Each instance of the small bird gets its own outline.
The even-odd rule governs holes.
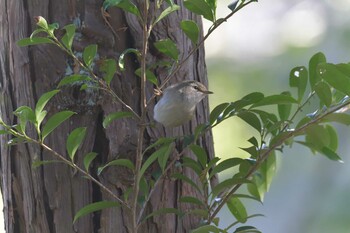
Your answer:
[[[179,126],[183,124],[192,119],[195,111],[196,105],[205,97],[209,94],[214,93],[210,91],[201,83],[196,81],[185,81],[172,85],[168,87],[163,91],[163,95],[154,108],[154,119],[158,122],[162,124],[166,127],[174,127]]]

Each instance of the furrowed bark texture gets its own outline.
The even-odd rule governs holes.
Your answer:
[[[0,0],[0,108],[2,120],[9,124],[16,124],[16,119],[12,114],[15,109],[23,105],[34,107],[37,100],[44,93],[56,88],[58,83],[64,76],[79,72],[79,67],[74,61],[56,47],[47,45],[19,48],[15,42],[22,38],[28,37],[35,27],[34,17],[40,15],[47,19],[49,23],[57,22],[62,26],[73,23],[78,27],[73,49],[79,57],[86,45],[98,44],[98,59],[109,58],[117,59],[122,51],[127,48],[140,48],[142,35],[141,26],[134,16],[127,14],[116,8],[111,8],[109,21],[117,35],[113,34],[102,17],[100,9],[103,2],[90,0],[82,1],[70,0],[66,1]],[[96,186],[66,165],[58,163],[32,168],[32,161],[56,159],[51,153],[31,144],[7,145],[10,136],[0,136],[1,162],[0,167],[6,231],[10,233],[20,232],[39,233],[48,233],[99,232],[103,233],[128,232],[129,216],[124,208],[111,208],[83,217],[73,225],[72,221],[75,213],[81,208],[90,203],[102,200],[114,200]],[[137,142],[137,122],[132,119],[123,119],[115,121],[105,130],[102,126],[102,120],[108,113],[126,110],[119,104],[114,103],[104,92],[94,89],[79,90],[80,86],[67,86],[46,106],[49,114],[68,109],[78,113],[62,125],[45,139],[45,143],[59,153],[66,155],[65,144],[68,133],[78,127],[87,127],[87,135],[81,148],[76,155],[76,161],[81,166],[85,154],[94,150],[99,154],[90,171],[95,174],[98,166],[117,158],[128,158],[134,161]],[[176,42],[180,51],[180,57],[185,57],[193,45],[179,29],[179,21],[189,18],[201,24],[201,19],[182,8],[163,20],[155,27],[150,39],[150,53],[147,59],[150,65],[165,58],[151,45],[156,40],[169,38]],[[155,192],[147,209],[148,213],[163,207],[173,207],[185,210],[192,207],[178,203],[179,197],[186,195],[197,195],[189,185],[166,177]],[[140,104],[140,79],[133,73],[139,66],[135,57],[127,56],[126,63],[126,71],[116,76],[112,83],[113,90],[129,105],[138,112]],[[199,219],[191,216],[182,218],[169,214],[151,218],[139,228],[142,233],[186,232],[198,225]],[[197,124],[205,122],[208,118],[208,104],[206,98],[197,108],[196,117],[189,123],[173,129],[165,129],[158,124],[154,127],[147,127],[145,138],[146,146],[163,136],[178,136],[192,134]],[[200,48],[171,80],[169,84],[184,80],[198,80],[207,85],[207,79],[203,48]],[[120,196],[133,181],[128,170],[117,167],[112,167],[96,178]],[[199,140],[210,155],[213,155],[213,144],[210,132]],[[161,84],[167,73],[166,69],[158,68],[155,73]],[[185,168],[182,172],[193,180],[198,178],[190,171]],[[148,114],[149,121],[153,121],[153,107],[155,103],[151,103]],[[147,97],[153,95],[153,86],[147,83]],[[36,136],[31,128],[27,134]],[[62,36],[64,31],[60,30],[57,36]],[[187,152],[186,156],[194,156]],[[178,1],[181,6],[184,2]]]

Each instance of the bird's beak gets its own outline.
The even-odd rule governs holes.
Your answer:
[[[206,91],[202,91],[202,93],[207,94],[212,94],[214,93],[208,90],[204,90]]]

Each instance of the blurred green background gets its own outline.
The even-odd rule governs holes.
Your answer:
[[[212,109],[220,103],[234,101],[253,91],[260,91],[267,95],[279,93],[289,88],[288,84],[289,72],[293,67],[303,65],[308,66],[308,62],[312,55],[320,51],[326,55],[328,62],[337,63],[350,62],[350,0],[261,0],[257,3],[253,3],[234,16],[211,36],[206,43],[207,62],[210,88],[215,94],[210,96],[210,105]],[[254,202],[246,202],[249,214],[261,213],[266,216],[248,220],[247,225],[252,225],[265,233],[350,233],[350,147],[349,142],[350,136],[350,128],[335,125],[339,133],[339,153],[343,159],[344,164],[329,160],[321,155],[312,155],[310,151],[295,144],[292,149],[286,148],[283,154],[278,154],[278,171],[270,190],[265,196],[264,205]],[[223,158],[247,156],[239,147],[250,145],[246,142],[255,132],[242,121],[238,119],[229,119],[214,129],[214,137],[216,156]],[[217,18],[223,17],[231,11],[226,7],[231,1],[219,0]],[[226,226],[235,220],[227,210],[221,214],[221,225]],[[204,23],[206,30],[210,25],[208,21]],[[309,106],[310,113],[313,108]]]

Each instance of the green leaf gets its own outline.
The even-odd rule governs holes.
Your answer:
[[[168,56],[176,61],[178,60],[178,57],[179,53],[178,49],[176,45],[172,40],[168,39],[162,39],[164,40],[160,40],[154,43],[154,46],[162,53]]]
[[[48,38],[44,37],[33,37],[31,38],[24,38],[18,41],[17,40],[17,45],[21,47],[33,45],[44,44],[54,44],[56,43],[52,40]]]
[[[209,5],[207,1],[203,0],[185,0],[184,2],[184,6],[189,10],[196,14],[201,15],[210,21],[214,22],[215,20],[215,16],[210,5]]]
[[[90,45],[86,47],[85,48],[83,52],[83,60],[85,64],[85,65],[89,67],[92,63],[97,52],[97,45],[95,44],[91,44],[93,45]]]
[[[329,136],[330,141],[329,142],[328,146],[331,150],[336,151],[338,148],[338,137],[337,132],[333,126],[329,125],[325,125],[325,128]]]
[[[106,116],[104,120],[103,121],[103,127],[106,128],[107,128],[110,123],[115,120],[122,118],[128,118],[133,116],[133,113],[131,112],[115,112],[113,113],[112,113]]]
[[[58,160],[36,160],[32,162],[32,168],[34,169],[40,167],[40,166],[54,163],[62,163],[62,161]]]
[[[69,135],[67,139],[66,146],[66,147],[68,154],[72,161],[74,160],[74,156],[76,152],[81,144],[85,136],[86,132],[86,127],[81,127],[73,130]]]
[[[239,227],[232,233],[261,233],[261,231],[257,230],[255,227],[251,226],[241,226],[243,227]]]
[[[252,105],[251,108],[253,108],[270,105],[285,104],[296,104],[299,102],[290,96],[282,94],[278,95],[273,95],[265,97],[260,101]]]
[[[292,87],[296,87],[298,90],[298,102],[300,103],[302,100],[305,93],[306,88],[308,79],[308,72],[306,68],[307,67],[302,66],[300,67],[296,67],[291,70],[290,75],[290,80],[289,78],[290,86]]]
[[[324,155],[329,159],[335,161],[339,161],[337,162],[343,163],[343,161],[339,155],[334,151],[328,147],[324,146],[326,147],[322,147],[319,151],[320,153]]]
[[[314,125],[306,129],[306,139],[305,137],[306,142],[311,143],[317,148],[315,149],[319,149],[330,144],[330,136],[324,126],[320,125]]]
[[[166,144],[161,147],[158,151],[159,151],[160,156],[158,156],[158,162],[163,172],[165,168],[168,160],[169,156],[173,150],[174,148],[174,144],[172,143],[168,144]]]
[[[35,122],[35,116],[33,111],[30,107],[26,106],[20,106],[14,111],[14,115],[18,117],[19,119],[19,131],[24,134],[25,134],[27,122],[29,121],[33,123]]]
[[[144,151],[144,153],[149,150],[157,146],[165,144],[169,144],[175,141],[176,138],[167,138],[163,137],[165,138],[160,138],[154,143],[147,147]]]
[[[85,170],[88,172],[89,171],[89,167],[91,163],[96,157],[98,154],[95,152],[89,152],[84,158],[83,162]]]
[[[146,79],[155,85],[158,86],[158,82],[157,78],[154,74],[153,72],[148,69],[146,71]],[[141,77],[141,68],[139,68],[135,70],[135,74],[139,77]]]
[[[182,160],[183,160],[182,165],[183,167],[187,167],[190,168],[199,176],[201,175],[203,170],[199,163],[195,160],[188,157],[183,157]]]
[[[324,54],[320,52],[312,56],[309,62],[309,76],[311,88],[313,90],[315,90],[315,86],[321,79],[317,68],[319,64],[326,63],[326,58]]]
[[[240,158],[230,158],[221,162],[215,166],[212,170],[209,175],[209,179],[215,175],[223,171],[234,167],[240,164],[243,160]]]
[[[226,180],[225,180],[215,186],[212,190],[212,198],[216,198],[220,193],[231,188],[235,185],[240,184],[246,184],[251,183],[251,181],[246,179],[238,178],[231,178]]]
[[[161,148],[157,150],[148,158],[147,159],[143,164],[140,170],[140,177],[142,177],[145,172],[150,165],[161,156],[166,156],[166,153],[171,153],[169,152],[168,151],[168,147],[172,144],[165,144],[165,145],[161,147]]]
[[[65,29],[66,32],[64,36],[63,36],[61,40],[64,46],[70,51],[71,51],[72,46],[74,38],[76,27],[74,24],[68,24],[70,25],[66,25],[63,29]]]
[[[201,189],[197,186],[197,184],[188,177],[180,173],[175,173],[171,175],[171,178],[175,178],[176,179],[181,180],[189,184],[196,189],[197,189],[198,192],[199,190],[199,193],[202,193]]]
[[[42,139],[40,140],[44,141],[45,138],[55,129],[66,120],[76,113],[71,111],[63,111],[55,114],[51,117],[48,120],[44,126],[42,130],[42,135],[41,133]]]
[[[49,100],[60,91],[58,90],[54,90],[43,94],[39,99],[37,102],[35,109],[35,116],[38,117],[38,116],[43,109],[46,105]]]
[[[320,100],[321,104],[323,104],[327,106],[328,107],[331,105],[332,101],[332,93],[330,88],[328,84],[322,81],[321,81],[317,83],[314,88],[316,93]]]
[[[205,168],[207,163],[208,157],[206,151],[201,147],[195,144],[191,144],[190,147],[190,148],[195,155],[196,155],[197,159],[202,167],[203,168]]]
[[[265,180],[265,184],[266,188],[265,187],[266,192],[269,190],[272,182],[272,180],[276,173],[277,167],[276,160],[276,156],[274,152],[271,152],[268,157],[262,164],[259,170],[260,174],[263,174]]]
[[[36,21],[36,25],[42,28],[47,30],[48,28],[48,24],[45,18],[41,16],[38,16],[34,17]]]
[[[125,60],[124,58],[126,54],[133,53],[138,57],[136,58],[140,58],[141,54],[139,51],[139,50],[133,48],[129,48],[125,50],[124,50],[120,56],[119,57],[118,63],[119,67],[122,70],[120,71],[124,71],[125,70],[124,63],[125,65]]]
[[[199,36],[200,31],[198,26],[195,21],[191,20],[184,20],[180,22],[180,27],[186,35],[192,42],[193,44],[197,44]]]
[[[335,122],[346,125],[350,125],[350,115],[345,113],[333,113],[326,116],[322,119],[322,122]]]
[[[210,232],[214,233],[218,233],[222,232],[218,227],[211,225],[203,225],[205,226],[201,226],[196,229],[190,231],[190,233],[212,233]]]
[[[203,204],[203,201],[199,199],[192,196],[183,196],[181,197],[180,197],[179,201],[184,203],[188,203],[197,205],[205,207],[206,206],[204,202]]]
[[[254,92],[245,96],[241,99],[237,101],[232,104],[236,111],[242,109],[242,108],[247,106],[253,104],[257,103],[264,99],[264,94],[263,94],[259,92]]]
[[[291,112],[292,105],[290,104],[278,104],[278,112],[281,120],[285,121],[288,120],[289,117]],[[292,96],[290,92],[283,92],[282,95]]]
[[[115,160],[114,160],[101,167],[98,168],[97,174],[100,175],[104,169],[110,166],[121,166],[126,167],[132,170],[133,172],[135,169],[134,164],[128,159],[117,159]]]
[[[249,111],[243,111],[236,115],[243,120],[258,131],[259,132],[261,132],[262,128],[261,123],[258,117],[253,113]]]
[[[228,208],[232,214],[239,222],[244,223],[247,221],[247,217],[248,217],[246,209],[242,202],[236,197],[231,197],[227,202],[226,204]]]
[[[161,209],[154,211],[150,214],[145,217],[142,221],[143,222],[151,217],[156,216],[162,215],[165,214],[175,214],[180,216],[180,217],[184,215],[181,211],[175,208],[161,208]]]
[[[324,80],[333,87],[347,95],[350,95],[350,77],[346,75],[338,69],[336,65],[327,63],[323,63],[325,64],[321,64],[318,66],[318,70],[322,79]]]
[[[231,103],[223,103],[217,106],[211,111],[210,116],[210,125],[213,125],[215,121],[216,121],[220,122],[222,118],[222,116],[220,116],[223,112],[230,104]]]
[[[120,8],[139,17],[141,16],[141,15],[138,9],[135,4],[134,4],[129,0],[105,0],[103,4],[104,11],[111,7],[115,6]]]
[[[77,74],[75,74],[73,75],[67,76],[65,77],[59,82],[58,87],[59,88],[65,85],[72,84],[76,83],[76,82],[93,81],[89,76]]]
[[[171,5],[162,12],[158,17],[153,24],[154,25],[164,18],[165,17],[169,15],[171,13],[181,8],[178,5],[174,4],[173,4]]]
[[[121,205],[117,202],[107,201],[99,201],[101,202],[96,202],[85,206],[76,213],[73,220],[73,224],[81,217],[91,213],[94,212],[108,208],[114,207],[118,207]]]
[[[100,67],[100,71],[104,72],[106,74],[103,77],[103,78],[106,82],[108,86],[109,86],[115,74],[117,69],[116,65],[116,61],[113,59],[104,59]]]

